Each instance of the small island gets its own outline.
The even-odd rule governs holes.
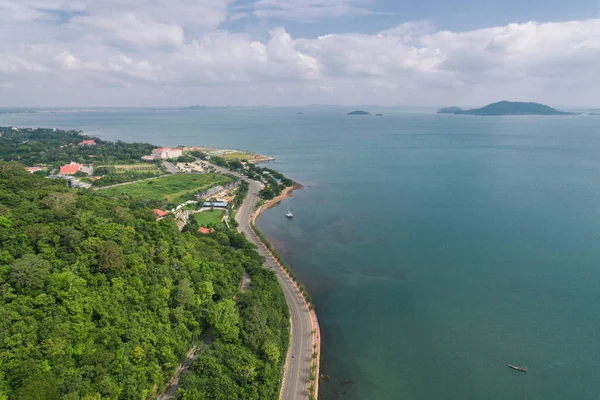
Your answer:
[[[439,109],[437,112],[437,113],[442,114],[454,114],[459,113],[463,111],[461,108],[453,106],[454,107],[448,107]]]
[[[376,113],[378,114],[375,114],[375,116],[382,116],[384,115],[380,113]]]
[[[443,108],[437,111],[441,113],[460,115],[495,116],[518,115],[577,115],[574,113],[560,111],[543,104],[531,102],[517,102],[502,101],[493,103],[480,108],[465,110],[455,107]]]
[[[350,112],[346,115],[369,115],[371,114],[366,111],[362,110],[356,110],[354,111]]]

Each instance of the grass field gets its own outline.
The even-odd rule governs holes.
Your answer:
[[[242,152],[231,152],[233,153],[229,153],[218,156],[220,157],[227,160],[235,160],[246,161],[251,157],[247,154]]]
[[[123,173],[128,171],[143,172],[154,172],[158,174],[162,171],[154,164],[146,164],[142,163],[140,164],[118,165],[113,166],[117,173]]]
[[[218,174],[177,174],[151,180],[105,189],[100,192],[105,195],[112,196],[126,194],[131,196],[148,200],[161,200],[166,202],[171,205],[176,205],[189,200],[193,200],[195,194],[206,190],[212,187],[225,184],[232,181],[234,179]]]
[[[194,218],[200,226],[206,227],[209,223],[213,222],[219,225],[222,218],[226,210],[213,209],[215,210],[209,210],[194,214]]]

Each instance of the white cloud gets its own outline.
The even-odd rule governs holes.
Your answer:
[[[131,44],[154,47],[167,46],[175,47],[184,44],[184,31],[180,26],[167,24],[144,18],[137,15],[133,12],[114,16],[89,16],[77,18],[76,21],[100,29],[100,36],[114,39]]]
[[[15,55],[0,54],[0,73],[6,73],[27,71],[40,72],[48,70],[45,66],[39,63],[25,59],[25,58]]]
[[[282,27],[270,31],[271,39],[266,43],[252,41],[243,35],[234,35],[221,32],[204,36],[201,40],[197,40],[181,48],[175,55],[177,65],[186,72],[182,75],[175,73],[175,81],[185,84],[191,82],[202,85],[231,82],[240,83],[240,82],[298,80],[315,78],[319,75],[320,66],[317,60],[298,51],[295,43],[286,31]]]
[[[379,35],[391,36],[396,36],[401,38],[403,42],[407,43],[411,43],[416,40],[421,36],[435,32],[435,28],[434,24],[430,21],[413,21],[409,22],[403,23],[393,28],[386,30],[382,31]]]
[[[326,73],[331,76],[385,76],[392,77],[398,74],[408,72],[422,73],[435,72],[437,67],[445,58],[440,49],[411,46],[403,41],[402,37],[391,35],[374,35],[345,34],[341,35],[328,35],[313,39],[303,39],[298,41],[302,50],[318,59],[324,66]]]
[[[46,105],[58,100],[80,99],[75,93],[85,89],[84,101],[99,104],[148,104],[185,104],[200,96],[230,104],[273,103],[282,104],[325,102],[332,103],[429,104],[476,104],[501,98],[566,103],[595,102],[600,86],[596,71],[600,70],[600,20],[547,23],[530,22],[462,32],[439,31],[428,21],[408,22],[374,34],[349,33],[324,35],[320,37],[292,37],[284,27],[271,28],[266,39],[222,30],[220,24],[240,14],[240,9],[228,7],[231,2],[214,0],[148,0],[139,3],[134,0],[22,1],[0,0],[0,15],[4,11],[18,17],[0,25],[0,80],[3,94],[12,92],[0,100],[24,104],[34,98]],[[257,12],[290,14],[306,18],[369,12],[371,1],[295,0],[285,3],[273,0],[254,2]],[[58,22],[40,6],[47,3],[46,10],[82,13]],[[155,92],[164,93],[161,97],[148,95]]]

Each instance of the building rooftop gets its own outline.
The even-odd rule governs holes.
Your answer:
[[[81,170],[81,165],[77,163],[72,162],[69,164],[67,164],[60,167],[60,174],[67,175],[72,175]]]
[[[155,209],[153,210],[156,215],[161,218],[166,216],[168,213],[164,211],[157,209]]]

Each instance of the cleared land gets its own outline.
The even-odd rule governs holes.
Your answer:
[[[179,174],[131,184],[119,186],[103,190],[102,193],[109,196],[127,195],[148,200],[155,200],[164,201],[173,204],[180,204],[185,201],[194,199],[195,194],[206,190],[212,187],[225,184],[234,180],[232,178],[218,174]]]
[[[225,212],[224,210],[213,209],[215,210],[209,210],[197,213],[194,214],[194,219],[197,221],[198,225],[206,227],[209,223],[213,223],[219,225]]]

